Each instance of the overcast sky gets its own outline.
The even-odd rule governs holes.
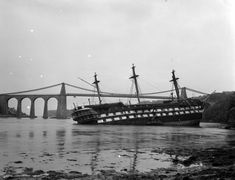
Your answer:
[[[180,79],[180,85],[210,93],[215,90],[220,91],[230,91],[235,90],[235,26],[233,16],[235,10],[233,0],[0,0],[0,93],[37,88],[62,82],[66,82],[80,86],[89,87],[76,77],[80,77],[92,83],[94,72],[96,72],[100,81],[101,90],[115,92],[129,93],[131,84],[130,78],[132,62],[136,65],[136,71],[140,76],[139,81],[142,92],[150,92],[171,89],[170,81],[172,68],[176,70],[176,74]]]

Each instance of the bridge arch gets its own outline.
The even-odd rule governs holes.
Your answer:
[[[11,98],[7,99],[7,107],[9,115],[15,115],[17,111],[17,109],[18,99],[15,97],[9,97]]]
[[[51,114],[49,112],[48,115],[50,118],[51,116],[56,117],[56,112],[57,114],[56,110],[57,112],[57,108],[59,101],[57,97],[50,97],[47,99],[48,109],[49,110],[51,110],[56,111]]]
[[[14,97],[14,96],[10,98],[6,101],[8,102],[10,99],[14,98],[18,101],[17,102],[16,117],[19,118],[21,118],[22,114],[22,100],[25,98],[21,96]]]
[[[30,111],[32,104],[32,99],[29,97],[23,97],[21,100],[21,114],[26,113],[24,114],[30,115]]]
[[[34,110],[34,116],[39,117],[43,116],[44,110],[45,101],[43,97],[37,96],[39,97],[35,97],[32,101],[33,106],[31,107],[34,107],[35,111]],[[32,116],[33,114],[33,113],[31,114]]]

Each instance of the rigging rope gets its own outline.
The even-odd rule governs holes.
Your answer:
[[[132,84],[131,82],[131,86],[129,94],[132,95],[133,93],[134,82],[135,81],[131,80]],[[130,103],[131,99],[130,97],[128,100],[127,98],[127,103]]]
[[[96,91],[85,88],[84,88],[77,86],[66,83],[65,82],[66,85],[71,87],[83,90],[91,92],[96,92]]]
[[[156,89],[160,91],[161,91],[155,84],[157,83],[152,83],[142,78],[141,77],[142,80]]]
[[[96,90],[95,86],[93,89],[93,92],[94,90],[92,100],[92,104],[95,104],[95,95],[94,97]]]
[[[85,91],[94,92],[98,92],[96,90],[92,90],[90,89],[84,88],[77,86],[66,83],[65,82],[66,85],[74,88],[80,89]],[[113,93],[100,91],[101,94],[106,94],[111,95],[115,93]],[[94,86],[94,88],[95,88],[95,87]]]
[[[85,83],[93,87],[96,87],[90,83],[79,77],[77,78],[79,79]]]

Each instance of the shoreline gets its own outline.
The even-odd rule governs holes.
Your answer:
[[[172,158],[171,160],[175,167],[153,169],[148,172],[128,171],[124,169],[123,171],[107,170],[102,170],[102,169],[95,173],[91,174],[84,174],[78,170],[79,171],[72,171],[68,172],[62,171],[54,171],[50,170],[46,171],[40,170],[35,170],[31,167],[25,167],[22,172],[18,172],[12,167],[5,167],[4,173],[0,178],[1,179],[16,179],[23,180],[30,179],[35,180],[64,179],[80,179],[84,180],[97,179],[103,180],[104,179],[165,179],[213,179],[221,178],[232,179],[235,177],[235,147],[224,147],[220,148],[209,148],[202,150],[189,150],[180,151],[172,149],[167,149],[159,151],[157,150],[152,150],[156,152],[161,153],[171,154]]]

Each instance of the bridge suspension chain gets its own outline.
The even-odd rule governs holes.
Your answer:
[[[31,92],[36,91],[47,89],[58,86],[62,85],[62,83],[57,84],[53,85],[40,88],[28,90],[15,92],[5,93],[0,94],[0,95],[4,95],[19,94]],[[92,90],[90,89],[84,88],[77,86],[66,83],[64,83],[65,85],[75,88],[94,93],[96,92],[96,90]],[[171,92],[175,90],[173,89],[171,90],[161,91],[157,92],[147,93],[143,93],[140,95],[152,95],[157,94]],[[208,95],[208,93],[206,93],[199,91],[189,88],[186,87],[187,90],[201,94],[206,95]],[[101,95],[101,96],[106,94],[107,95],[123,95],[118,93],[103,92],[102,90]]]
[[[15,92],[6,93],[0,94],[0,95],[4,95],[19,94],[26,93],[36,91],[42,90],[54,87],[61,85],[63,83],[61,83],[53,85],[40,88],[28,90]]]
[[[141,95],[148,95],[157,94],[171,92],[175,91],[175,89],[173,89],[171,90],[162,91],[158,92],[148,93],[144,93]],[[208,95],[208,93],[206,93],[199,91],[189,88],[185,87],[187,90],[201,94]],[[181,87],[178,89],[183,89]]]
[[[208,93],[206,93],[199,91],[189,88],[186,87],[187,90],[201,94],[206,95],[208,95]]]
[[[175,90],[173,89],[171,90],[162,91],[156,92],[148,93],[144,93],[141,95],[148,95],[157,94],[171,92]]]

